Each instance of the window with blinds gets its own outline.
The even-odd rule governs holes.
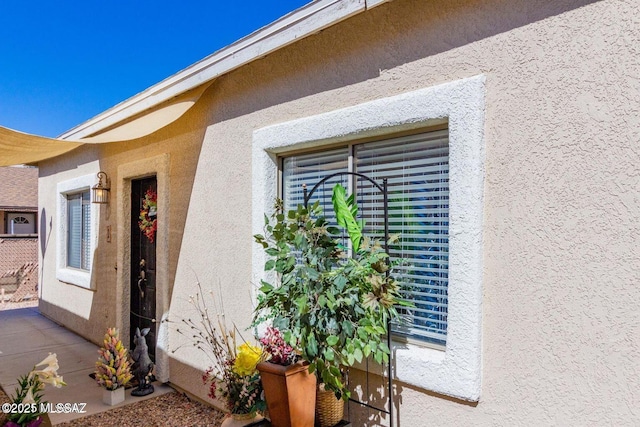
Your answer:
[[[304,195],[303,184],[309,191],[320,181],[325,177],[336,172],[348,172],[349,147],[345,147],[327,151],[288,157],[284,158],[282,172],[283,179],[282,186],[282,195],[285,211],[294,209],[304,201]],[[328,220],[335,222],[331,199],[334,184],[341,183],[346,189],[348,185],[348,175],[334,177],[321,185],[313,195],[312,202],[319,201],[323,210],[326,214]]]
[[[68,222],[67,227],[67,266],[85,270],[90,270],[90,233],[91,229],[90,224],[90,191],[67,195],[67,218]]]
[[[285,157],[282,162],[282,195],[286,209],[292,209],[303,201],[302,183],[310,189],[325,176],[340,171],[354,171],[368,176],[380,184],[385,177],[388,183],[389,232],[400,236],[399,243],[389,248],[392,259],[407,259],[407,265],[397,268],[398,278],[402,284],[404,296],[416,305],[403,311],[403,322],[393,326],[393,333],[441,345],[446,345],[447,317],[449,199],[448,133],[447,129],[375,142],[350,145],[346,147],[319,152]],[[346,175],[326,181],[313,196],[312,201],[320,200],[328,219],[332,220],[331,192],[334,184],[340,182],[351,192],[355,192],[361,216],[366,220],[365,235],[382,240],[384,235],[382,194],[367,180]]]

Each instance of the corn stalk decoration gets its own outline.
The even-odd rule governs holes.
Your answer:
[[[116,328],[109,328],[105,334],[102,348],[98,349],[99,358],[96,364],[95,378],[98,384],[108,390],[114,390],[125,385],[131,380],[132,376],[130,365],[127,355],[128,351],[124,346],[119,338],[118,332]]]

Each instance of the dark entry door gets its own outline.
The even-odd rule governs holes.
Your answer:
[[[146,338],[151,359],[155,362],[156,335],[156,241],[157,219],[157,182],[155,177],[132,181],[131,218],[131,263],[130,267],[131,279],[130,347],[132,352],[135,346],[133,339],[137,326],[141,330],[145,328],[151,328]]]

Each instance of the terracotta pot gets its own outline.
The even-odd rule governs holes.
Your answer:
[[[316,376],[308,373],[308,365],[301,362],[288,366],[284,366],[263,362],[258,365],[267,403],[270,420],[273,427],[313,427],[315,416],[316,384]]]

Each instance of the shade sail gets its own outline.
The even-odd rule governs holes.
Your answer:
[[[171,102],[164,104],[158,108],[144,112],[138,116],[121,125],[112,128],[97,135],[75,140],[67,139],[48,138],[21,132],[0,126],[0,166],[7,166],[19,164],[34,163],[64,154],[84,144],[109,143],[134,140],[151,134],[175,121],[193,107],[208,85],[203,85],[197,89],[175,99]]]
[[[4,127],[0,127],[0,166],[7,166],[28,163],[34,163],[42,160],[60,155],[70,151],[83,144],[78,142],[69,142],[61,140],[42,137],[28,134],[12,130]]]

